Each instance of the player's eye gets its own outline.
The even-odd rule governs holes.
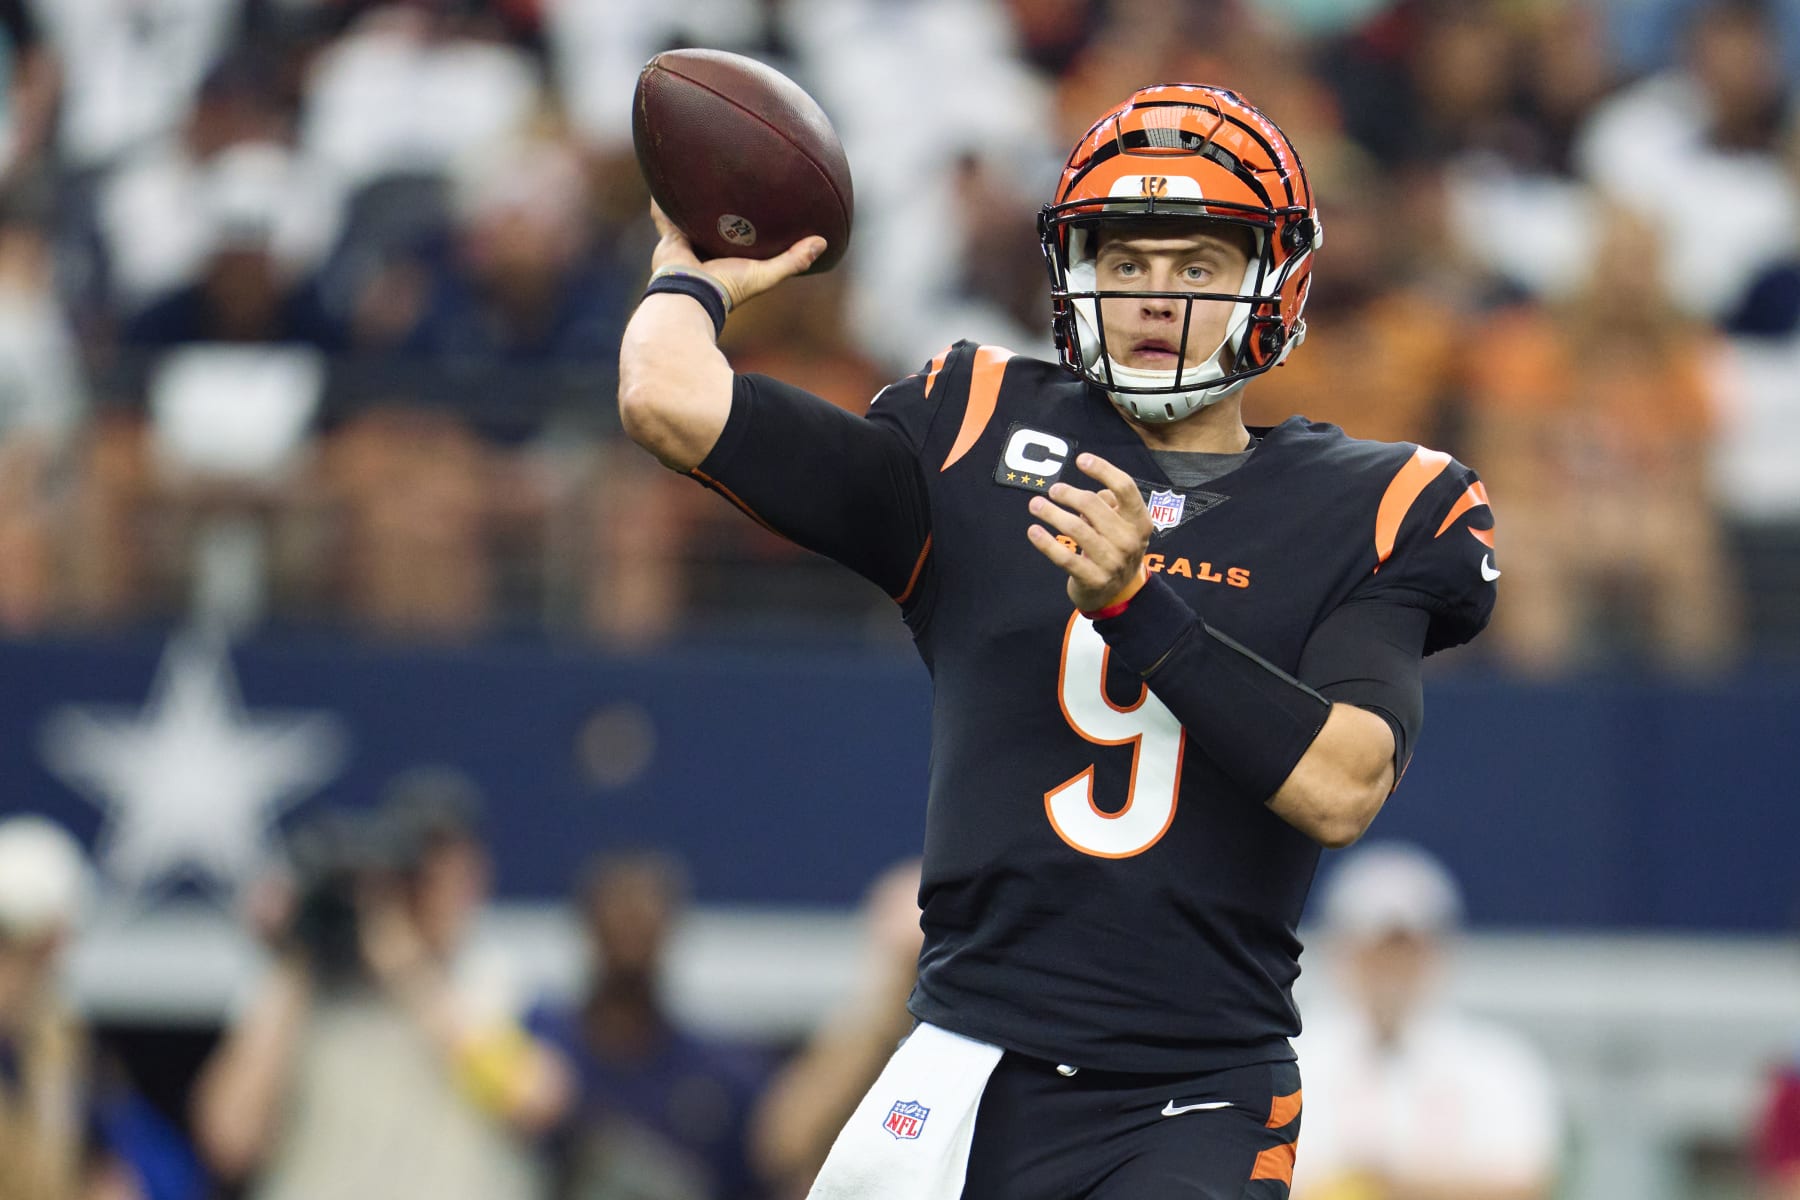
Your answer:
[[[1113,265],[1113,273],[1123,278],[1133,277],[1140,272],[1140,265],[1130,260],[1118,260]]]
[[[1191,264],[1184,269],[1183,277],[1187,282],[1199,284],[1209,281],[1213,274],[1208,267],[1196,264]]]

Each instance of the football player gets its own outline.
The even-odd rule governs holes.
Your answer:
[[[1321,226],[1302,162],[1280,129],[1238,94],[1214,87],[1170,84],[1141,90],[1101,118],[1074,149],[1039,226],[1052,280],[1057,364],[963,341],[880,393],[861,419],[775,379],[734,373],[713,342],[728,310],[808,266],[823,246],[810,237],[771,261],[705,261],[660,214],[654,278],[621,346],[620,409],[629,436],[773,529],[858,571],[891,594],[934,678],[933,748],[921,898],[925,941],[910,1010],[919,1021],[840,1135],[812,1196],[1001,1200],[1285,1196],[1291,1175],[1302,1097],[1292,1050],[1298,919],[1321,848],[1356,840],[1395,786],[1414,748],[1422,717],[1421,658],[1479,633],[1494,604],[1493,520],[1481,482],[1451,456],[1416,445],[1364,442],[1298,416],[1267,429],[1242,423],[1241,390],[1296,349]]]

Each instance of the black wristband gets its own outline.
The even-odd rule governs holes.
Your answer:
[[[646,288],[645,296],[662,293],[669,293],[687,296],[697,301],[705,308],[715,327],[715,338],[723,331],[727,312],[725,302],[717,287],[696,275],[671,272],[655,276]]]
[[[1261,802],[1277,792],[1319,733],[1330,711],[1331,701],[1230,638],[1207,626],[1161,577],[1153,576],[1120,615],[1094,622],[1095,628],[1124,664],[1134,668],[1186,729],[1191,740],[1219,769]]]

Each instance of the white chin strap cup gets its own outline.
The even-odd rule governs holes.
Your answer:
[[[1101,343],[1095,299],[1071,299],[1079,327],[1079,345],[1085,375],[1105,389],[1113,404],[1128,416],[1145,423],[1172,423],[1240,392],[1248,381],[1240,379],[1223,385],[1216,382],[1226,374],[1222,361],[1224,351],[1241,337],[1252,307],[1247,300],[1234,304],[1224,337],[1205,362],[1180,370],[1153,370],[1129,367],[1107,354],[1105,367],[1101,365]],[[1096,259],[1085,254],[1086,233],[1077,229],[1070,234],[1071,261],[1067,271],[1069,292],[1097,292]],[[1260,254],[1252,257],[1238,293],[1253,294],[1260,268]],[[1109,386],[1108,366],[1112,384],[1123,387],[1159,389],[1154,393],[1115,391]],[[1178,379],[1184,386],[1176,390]]]

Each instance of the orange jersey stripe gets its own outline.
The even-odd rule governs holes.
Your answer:
[[[696,468],[690,472],[693,477],[715,490],[762,527],[785,539],[786,535],[777,530],[737,496],[726,486]]]
[[[1289,1124],[1300,1114],[1302,1106],[1302,1092],[1298,1090],[1294,1093],[1273,1098],[1270,1115],[1265,1127],[1272,1129],[1280,1128]]]
[[[1007,362],[1013,355],[1012,351],[998,347],[981,346],[976,350],[966,409],[957,437],[940,470],[946,470],[966,454],[981,435],[993,415]]]
[[[891,599],[897,604],[904,604],[911,596],[917,584],[932,546],[932,535],[928,533],[907,583],[902,592]]]
[[[1483,483],[1478,481],[1469,487],[1453,506],[1433,537],[1442,536],[1458,518],[1475,507],[1489,505],[1489,499]]]
[[[1414,454],[1391,481],[1379,504],[1375,534],[1375,546],[1378,560],[1376,570],[1391,556],[1405,517],[1420,494],[1449,465],[1450,455],[1418,446]]]
[[[1296,1144],[1289,1143],[1264,1150],[1256,1156],[1250,1177],[1252,1181],[1265,1179],[1276,1180],[1285,1186],[1291,1186],[1296,1156]]]
[[[1494,547],[1494,534],[1492,530],[1482,530],[1472,528],[1467,531],[1477,540],[1490,548]]]
[[[924,393],[927,398],[952,348],[947,347],[932,359],[926,378],[924,388]]]

